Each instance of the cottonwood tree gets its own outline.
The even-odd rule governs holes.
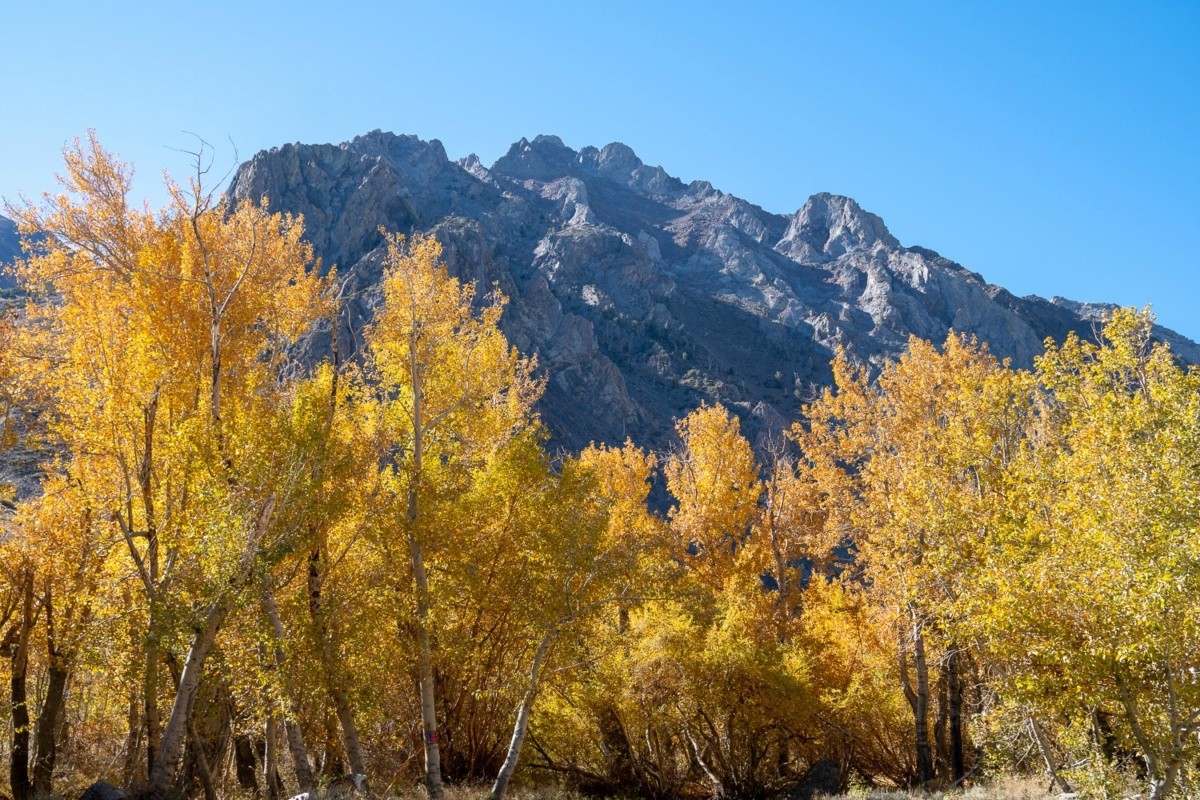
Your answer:
[[[1140,756],[1149,797],[1164,798],[1179,790],[1197,756],[1200,727],[1200,628],[1196,624],[1200,591],[1200,470],[1200,371],[1179,366],[1167,346],[1151,340],[1152,316],[1123,308],[1114,312],[1098,345],[1072,336],[1060,347],[1051,345],[1036,366],[1041,392],[1039,435],[1022,468],[1026,486],[1021,505],[1026,511],[996,544],[982,578],[974,621],[991,654],[1005,667],[1009,693],[1047,716],[1072,718],[1089,725],[1097,718],[1112,720],[1107,757],[1117,746]]]
[[[451,514],[455,497],[471,489],[477,467],[531,423],[533,405],[543,386],[532,374],[534,364],[509,345],[498,326],[504,298],[495,294],[476,310],[475,288],[450,277],[441,260],[441,246],[432,238],[417,237],[407,242],[399,235],[388,235],[382,306],[378,310],[369,337],[369,355],[379,389],[379,431],[387,521],[392,527],[387,543],[404,546],[412,579],[411,625],[415,630],[427,793],[435,800],[442,796],[442,788],[436,694],[434,678],[437,584],[431,580],[429,565],[447,557],[460,534]]]
[[[836,388],[806,408],[807,425],[792,430],[836,501],[829,508],[854,548],[873,601],[892,607],[898,626],[899,679],[912,710],[915,733],[917,783],[934,779],[934,745],[931,735],[931,667],[940,653],[946,685],[950,777],[956,781],[965,775],[964,655],[966,644],[956,633],[961,618],[959,606],[972,583],[988,541],[1004,518],[1013,462],[1020,454],[1027,434],[1032,396],[1029,378],[1007,369],[975,342],[951,333],[940,350],[928,342],[910,338],[908,352],[871,381],[865,370],[855,368],[841,352],[834,363]]]
[[[248,583],[270,531],[278,488],[252,480],[253,464],[271,450],[269,431],[262,428],[285,382],[280,367],[289,346],[322,312],[326,281],[319,277],[297,221],[267,212],[265,205],[241,204],[236,209],[212,198],[198,175],[186,189],[168,181],[169,204],[158,213],[128,204],[132,170],[90,137],[64,150],[63,192],[12,210],[24,234],[42,234],[45,245],[20,268],[23,283],[45,293],[32,307],[33,327],[53,350],[57,368],[46,373],[53,405],[52,429],[68,449],[72,470],[96,513],[125,544],[124,558],[143,590],[145,620],[142,723],[147,736],[147,778],[152,789],[165,792],[174,779],[205,661],[239,591]],[[160,712],[161,668],[167,665],[178,683],[165,725]]]

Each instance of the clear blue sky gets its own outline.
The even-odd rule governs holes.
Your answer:
[[[488,164],[520,137],[555,132],[573,147],[619,140],[686,181],[702,178],[775,212],[792,212],[817,190],[848,194],[882,217],[902,243],[928,246],[1014,291],[1155,307],[1161,322],[1200,340],[1200,2],[651,2],[230,2],[0,2],[0,197],[48,189],[64,142],[90,127],[139,169],[139,189],[158,203],[157,176],[163,168],[185,174],[188,158],[167,148],[192,146],[184,130],[200,133],[232,160],[231,137],[244,157],[286,141],[338,142],[374,128],[441,139],[452,158],[475,152]]]

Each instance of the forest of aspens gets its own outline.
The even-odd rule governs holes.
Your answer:
[[[840,790],[953,790],[1025,774],[1053,793],[1164,798],[1200,795],[1200,376],[1152,339],[1150,313],[1117,309],[1092,341],[1049,342],[1031,371],[1010,368],[969,337],[910,342],[903,359],[869,371],[844,353],[833,364],[836,385],[808,403],[786,431],[749,442],[729,409],[703,404],[678,421],[676,446],[652,453],[631,442],[553,453],[535,411],[544,373],[507,343],[499,326],[505,298],[448,275],[435,240],[380,231],[387,267],[372,322],[352,346],[339,338],[336,266],[315,264],[299,219],[218,198],[196,180],[174,184],[161,211],[130,203],[132,170],[90,137],[67,148],[61,193],[7,208],[29,238],[0,334],[4,458],[24,463],[36,491],[5,486],[0,563],[0,633],[7,690],[0,710],[12,800],[77,795],[98,780],[142,797],[279,798],[353,791],[380,798],[469,791],[492,798],[549,787],[587,797],[750,799],[795,794],[814,766],[833,764]]]

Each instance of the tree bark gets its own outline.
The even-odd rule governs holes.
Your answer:
[[[424,740],[425,762],[425,780],[428,800],[442,800],[442,786],[440,766],[440,752],[437,723],[431,637],[429,629],[429,601],[428,580],[420,544],[415,537],[410,536],[410,550],[417,591],[417,615],[416,625],[418,637],[418,674],[420,685],[420,701]]]
[[[122,785],[128,788],[133,785],[137,764],[138,750],[140,749],[141,719],[139,712],[139,690],[135,687],[130,689],[129,700],[127,710],[127,721],[128,729],[125,747],[125,755],[122,773]]]
[[[174,701],[150,775],[150,788],[159,793],[166,793],[172,782],[181,757],[192,710],[202,677],[204,664],[215,642],[216,635],[230,610],[231,594],[245,584],[251,573],[258,546],[269,522],[275,506],[275,499],[273,495],[262,503],[254,527],[248,536],[247,545],[239,566],[239,572],[210,608],[203,623],[194,635],[180,678]]]
[[[420,513],[418,488],[422,477],[424,436],[422,375],[417,362],[417,334],[415,326],[410,336],[410,361],[413,395],[413,439],[412,470],[407,493],[407,516],[410,557],[416,591],[416,626],[418,637],[418,671],[425,758],[425,780],[428,800],[442,800],[443,792],[442,788],[439,741],[436,713],[436,703],[430,623],[430,596],[427,573],[418,528]]]
[[[353,711],[343,685],[333,649],[333,641],[322,596],[324,577],[322,570],[322,546],[313,549],[309,559],[309,608],[321,648],[321,655],[327,687],[336,711],[352,773],[366,775],[366,768]]]
[[[206,800],[217,800],[217,795],[212,775],[204,749],[203,743],[196,734],[194,728],[189,727],[187,736],[189,743],[189,747],[195,774],[199,778]]]
[[[264,583],[261,595],[261,606],[270,623],[275,639],[273,651],[276,668],[280,671],[289,714],[284,723],[285,733],[292,758],[297,782],[300,792],[311,792],[315,785],[308,753],[301,730],[297,722],[299,715],[299,705],[295,690],[289,671],[283,646],[286,635],[272,591]]]
[[[1073,789],[1066,779],[1059,774],[1057,761],[1041,727],[1031,715],[1028,722],[1032,735],[1054,784],[1058,786],[1061,793],[1072,793]]]
[[[929,679],[928,666],[926,658],[922,624],[917,615],[912,613],[912,652],[917,680],[916,689],[912,686],[908,675],[907,658],[907,647],[900,647],[900,664],[903,689],[914,715],[916,762],[917,771],[916,778],[918,785],[924,785],[934,778],[932,752],[928,720],[929,704]]]
[[[1168,753],[1158,753],[1142,724],[1142,719],[1134,693],[1133,693],[1119,671],[1114,674],[1122,704],[1126,711],[1126,718],[1142,753],[1146,767],[1151,800],[1161,800],[1171,793],[1178,775],[1179,768],[1178,749],[1168,746]],[[1173,719],[1170,724],[1172,744],[1178,742],[1178,730]]]
[[[956,783],[965,776],[964,727],[962,710],[963,702],[963,693],[961,675],[961,654],[955,646],[951,646],[947,658],[947,688],[949,704],[949,728],[951,777]]]
[[[75,609],[68,606],[61,622],[56,616],[53,591],[48,584],[44,597],[44,606],[46,613],[46,647],[48,667],[48,676],[45,696],[34,733],[34,746],[33,789],[36,796],[48,796],[52,794],[52,784],[60,733],[63,724],[66,692],[73,652],[65,647],[60,637],[69,636]],[[85,607],[81,621],[85,623],[90,615]]]
[[[488,800],[503,800],[509,783],[518,763],[522,747],[526,734],[530,712],[540,687],[539,682],[541,667],[545,656],[557,633],[553,632],[543,638],[535,654],[532,665],[528,688],[519,706],[512,736],[506,757],[498,773]]]
[[[267,787],[267,794],[268,800],[279,800],[283,793],[283,785],[278,773],[278,741],[277,722],[274,717],[267,717],[265,731],[264,780]]]
[[[250,736],[246,734],[239,734],[235,739],[234,747],[235,773],[239,786],[250,793],[255,797],[259,797],[261,793],[257,778],[257,766],[253,743]]]
[[[45,700],[35,728],[35,753],[33,775],[33,789],[36,796],[48,796],[52,794],[52,784],[57,752],[57,735],[65,701],[65,693],[69,673],[58,654],[52,653],[49,669]]]
[[[143,714],[146,732],[146,773],[148,780],[157,759],[159,743],[161,739],[161,720],[158,707],[159,677],[159,651],[154,642],[154,615],[152,610],[151,614],[150,631],[146,648],[143,678]]]
[[[34,614],[32,573],[27,570],[22,579],[23,609],[18,631],[12,652],[11,695],[12,740],[10,754],[10,786],[14,800],[27,800],[31,795],[29,770],[30,720],[27,702],[26,681],[28,665],[29,643]]]
[[[210,609],[202,626],[194,635],[180,678],[179,685],[150,776],[150,787],[157,792],[165,793],[173,782],[178,764],[183,752],[189,721],[201,680],[204,664],[213,645],[218,631],[229,612],[228,602],[222,599],[217,601]]]

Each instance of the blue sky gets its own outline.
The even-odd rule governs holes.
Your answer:
[[[573,147],[619,140],[686,181],[701,178],[775,212],[792,212],[817,190],[848,194],[882,217],[902,243],[928,246],[1016,292],[1154,306],[1161,322],[1200,340],[1200,64],[1200,3],[852,2],[417,2],[20,2],[0,0],[0,197],[50,189],[63,144],[90,128],[140,170],[137,190],[159,203],[158,174],[186,174],[191,130],[219,146],[218,158],[231,163],[234,141],[242,157],[287,141],[338,142],[375,128],[441,139],[452,158],[475,152],[488,164],[520,137],[553,132]]]

